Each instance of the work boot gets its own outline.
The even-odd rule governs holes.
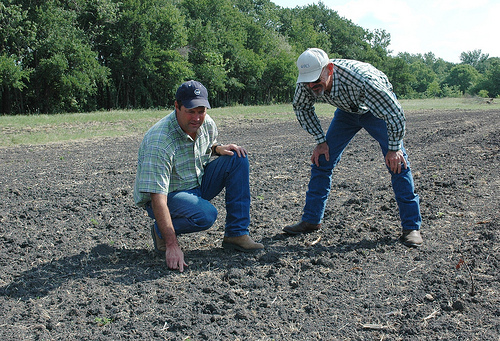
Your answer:
[[[165,241],[160,237],[156,231],[155,225],[153,224],[151,228],[151,235],[153,240],[153,244],[156,251],[160,253],[165,253],[166,251]]]
[[[223,248],[225,249],[242,251],[243,252],[252,252],[256,250],[263,249],[264,245],[263,244],[254,242],[249,235],[241,235],[243,236],[231,237],[224,237],[222,244]]]
[[[313,224],[306,222],[302,221],[302,222],[292,225],[286,226],[282,229],[286,234],[296,235],[304,233],[308,233],[320,230],[321,226],[321,224]]]
[[[422,245],[423,244],[423,240],[422,238],[419,230],[403,230],[403,232],[401,238],[402,243],[407,246],[414,247],[418,247]]]

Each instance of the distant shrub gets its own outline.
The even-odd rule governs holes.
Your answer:
[[[489,97],[488,92],[487,90],[481,90],[478,92],[478,96],[483,98],[487,98]]]
[[[463,94],[458,86],[450,86],[446,84],[442,87],[442,96],[444,97],[457,98],[462,97]]]

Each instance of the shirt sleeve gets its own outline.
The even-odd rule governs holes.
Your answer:
[[[293,102],[293,107],[296,117],[303,129],[313,136],[318,144],[326,142],[326,137],[320,121],[315,112],[315,106],[314,108],[315,99],[314,95],[306,88],[304,84],[300,83],[296,87]]]
[[[405,135],[406,119],[402,108],[391,88],[376,81],[374,82],[367,82],[365,91],[366,103],[374,116],[385,121],[387,126],[388,136],[388,148],[392,151],[398,151],[401,147],[402,141]]]
[[[155,145],[146,147],[142,152],[142,155],[139,160],[138,164],[137,185],[137,191],[143,194],[149,195],[149,193],[159,193],[167,195],[169,192],[170,178],[172,171],[172,153],[168,153],[164,150]]]

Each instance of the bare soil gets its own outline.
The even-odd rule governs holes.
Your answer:
[[[168,270],[162,257],[153,252],[150,234],[151,220],[133,202],[132,193],[140,135],[119,138],[0,149],[1,174],[0,179],[0,340],[494,340],[500,340],[500,272],[499,187],[500,111],[442,111],[433,110],[407,113],[408,125],[406,143],[422,208],[424,247],[408,249],[398,241],[400,234],[399,218],[389,179],[378,144],[362,131],[349,146],[334,173],[332,190],[321,232],[293,237],[282,234],[282,227],[300,220],[310,171],[309,160],[315,141],[294,121],[227,120],[219,123],[221,141],[238,143],[250,151],[252,206],[251,237],[264,243],[266,249],[254,254],[232,253],[221,248],[225,213],[221,196],[214,200],[220,215],[212,230],[179,238],[189,266],[184,273]]]

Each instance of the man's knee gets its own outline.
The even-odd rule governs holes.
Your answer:
[[[244,157],[242,156],[238,156],[235,151],[233,157],[232,155],[234,165],[238,167],[239,166],[249,168],[249,163],[248,156]]]
[[[216,208],[212,205],[208,206],[208,205],[202,209],[200,212],[192,217],[192,223],[200,230],[205,230],[210,228],[215,222],[217,218],[218,213]]]

